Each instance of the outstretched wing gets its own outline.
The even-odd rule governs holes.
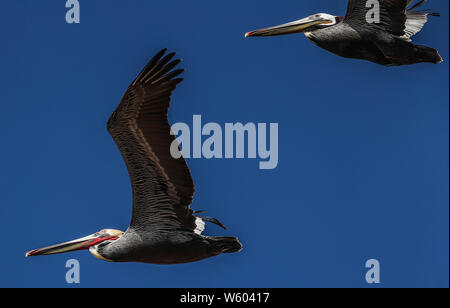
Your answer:
[[[407,18],[405,23],[405,27],[404,34],[401,38],[409,42],[411,41],[411,37],[420,32],[428,20],[428,16],[440,16],[440,13],[431,12],[428,10],[414,10],[428,1],[426,0],[422,0],[407,9],[406,16]],[[412,4],[414,0],[409,0],[408,7]]]
[[[410,41],[411,37],[421,30],[427,21],[427,15],[433,15],[435,16],[439,14],[424,11],[414,11],[415,9],[424,4],[427,0],[421,0],[412,6],[414,0],[379,0],[375,1],[365,0],[349,0],[347,12],[344,22],[351,25],[364,26],[378,29],[384,31],[407,41]],[[380,23],[369,23],[367,18],[368,12],[374,12],[377,2],[379,5],[379,11]]]
[[[164,56],[167,50],[161,50],[147,65],[127,90],[119,105],[108,120],[107,128],[123,156],[129,172],[133,194],[133,208],[131,228],[138,230],[158,229],[163,230],[184,229],[192,231],[196,229],[195,217],[189,207],[192,201],[194,192],[194,186],[191,174],[184,158],[174,159],[169,149],[176,138],[172,134],[167,115],[170,103],[171,94],[183,79],[177,78],[184,70],[172,70],[182,61],[178,60],[173,60],[175,52]]]

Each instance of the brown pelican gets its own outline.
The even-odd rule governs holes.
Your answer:
[[[437,50],[431,48],[412,44],[410,39],[421,30],[427,21],[428,15],[439,16],[439,14],[426,11],[414,10],[426,2],[426,0],[422,0],[412,6],[413,0],[380,0],[376,1],[358,0],[349,0],[346,18],[321,13],[296,21],[278,26],[246,33],[246,37],[255,36],[272,36],[304,32],[308,39],[320,47],[343,57],[367,60],[386,66],[391,66],[413,64],[422,62],[439,63],[443,61]]]
[[[240,252],[242,246],[236,237],[211,237],[201,235],[205,227],[205,221],[214,223],[225,228],[218,220],[207,217],[197,217],[202,212],[194,212],[190,207],[194,192],[194,186],[190,171],[184,158],[175,159],[170,150],[175,138],[172,134],[167,115],[169,107],[171,94],[183,79],[177,78],[184,70],[172,70],[182,61],[174,60],[175,52],[165,56],[167,50],[161,50],[148,64],[129,87],[117,108],[108,120],[107,127],[122,155],[128,168],[132,186],[133,198],[133,207],[131,224],[125,232],[110,229],[106,229],[80,239],[28,252],[26,256],[57,254],[77,250],[88,250],[96,257],[103,260],[117,262],[139,262],[157,264],[177,264],[197,261],[224,253]]]

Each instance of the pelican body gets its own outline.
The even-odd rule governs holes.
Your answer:
[[[423,62],[436,63],[442,62],[442,58],[436,50],[425,46],[411,44],[411,38],[421,30],[428,20],[428,16],[438,16],[440,14],[414,10],[426,2],[426,0],[422,0],[412,6],[413,0],[379,0],[379,20],[370,19],[372,7],[367,5],[368,0],[349,0],[346,18],[321,13],[293,22],[274,27],[248,32],[245,37],[284,35],[303,32],[309,40],[318,46],[342,57],[366,60],[385,66],[396,66],[414,64]]]
[[[147,65],[127,90],[119,105],[108,120],[107,127],[122,155],[128,168],[133,192],[133,208],[131,224],[125,232],[112,229],[105,229],[89,236],[72,241],[27,252],[26,256],[34,256],[56,254],[79,250],[88,250],[98,259],[114,262],[137,262],[157,264],[179,264],[193,262],[227,253],[239,252],[242,246],[236,237],[213,237],[201,235],[205,228],[205,222],[211,222],[225,228],[217,219],[197,216],[203,212],[195,212],[190,209],[194,193],[194,185],[190,171],[183,157],[174,158],[171,152],[171,147],[176,141],[171,131],[167,116],[172,92],[183,79],[177,78],[184,70],[173,70],[182,61],[173,60],[175,53],[166,54],[166,50],[161,50]]]

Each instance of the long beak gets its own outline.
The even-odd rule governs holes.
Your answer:
[[[245,34],[245,37],[253,37],[274,36],[290,34],[305,32],[306,30],[315,25],[332,23],[330,21],[325,19],[319,18],[314,19],[314,18],[309,17],[300,20],[288,23],[273,27],[263,29],[249,32]]]
[[[64,253],[73,251],[82,250],[86,250],[95,245],[107,240],[114,240],[118,238],[107,234],[94,234],[89,236],[68,242],[47,247],[30,251],[30,252],[26,253],[26,257],[32,256],[47,255]]]

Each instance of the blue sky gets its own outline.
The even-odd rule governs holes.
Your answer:
[[[81,25],[65,24],[65,1],[1,1],[0,31],[3,42],[0,50],[1,108],[0,135],[3,146],[0,152],[0,221],[2,228],[0,287],[72,287],[65,283],[65,261],[73,257],[81,261],[81,287],[365,287],[365,261],[374,258],[381,262],[381,287],[448,287],[449,283],[449,132],[448,1],[429,1],[427,6],[443,13],[442,18],[433,18],[415,39],[416,43],[437,48],[446,61],[439,65],[423,64],[405,67],[388,68],[362,61],[343,59],[318,48],[299,35],[259,39],[244,39],[244,32],[297,19],[319,12],[345,15],[346,0],[234,1],[132,1],[81,0]],[[205,122],[252,122],[279,123],[279,166],[273,171],[260,171],[256,160],[188,160],[197,187],[194,209],[207,209],[210,215],[221,219],[228,227],[226,233],[212,225],[208,229],[210,235],[237,235],[246,247],[240,254],[224,255],[197,263],[164,267],[139,264],[113,264],[97,260],[87,252],[27,259],[23,255],[28,250],[90,234],[104,228],[126,229],[131,215],[131,193],[126,167],[105,128],[105,123],[131,81],[154,53],[165,47],[177,52],[183,60],[185,82],[176,89],[170,112],[171,122],[192,122],[192,114],[201,114]]]

